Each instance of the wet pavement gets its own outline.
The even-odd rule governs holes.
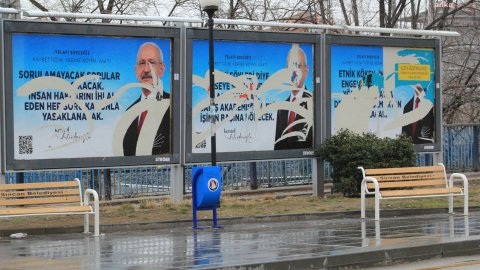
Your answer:
[[[194,230],[185,226],[150,230],[132,230],[133,226],[124,231],[108,232],[99,238],[79,233],[60,234],[30,235],[22,239],[0,238],[0,269],[211,269],[313,269],[378,266],[407,261],[418,260],[429,258],[475,254],[480,253],[480,212],[472,212],[470,216],[439,214],[430,214],[419,216],[386,217],[380,222],[350,218],[329,219],[296,220],[276,222],[253,222],[228,225],[221,229],[206,228],[202,230]]]

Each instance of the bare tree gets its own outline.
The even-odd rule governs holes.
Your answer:
[[[449,4],[451,4],[453,0],[447,0],[447,7],[443,9],[442,14],[442,15],[437,17],[433,19],[431,23],[425,27],[426,30],[435,29],[433,28],[442,29],[444,28],[445,20],[450,16],[471,6],[475,3],[479,3],[478,0],[470,0],[467,2],[452,9],[449,8]]]
[[[342,13],[346,24],[349,25],[351,24],[349,18],[347,10],[345,5],[344,0],[339,0],[341,7]]]
[[[138,7],[152,6],[153,0],[60,0],[56,1],[42,0],[28,0],[32,5],[42,11],[48,12],[49,11],[54,11],[74,13],[88,13],[111,14],[135,14],[139,9]],[[109,23],[112,21],[108,19],[103,19],[101,23]],[[68,18],[65,20],[72,21],[77,20],[72,18]],[[51,20],[58,20],[55,18],[51,18]]]
[[[352,11],[353,21],[355,25],[355,26],[359,26],[359,19],[358,8],[357,1],[355,0],[351,0],[352,2]]]
[[[379,0],[379,13],[380,22],[379,20],[380,27],[390,28],[394,28],[397,24],[398,20],[405,10],[407,4],[407,0],[400,0],[397,2],[394,0]]]
[[[20,0],[1,0],[0,3],[0,7],[8,8],[12,8],[19,9],[21,8],[21,4]]]
[[[469,4],[468,8],[463,7],[461,11],[456,8],[444,8],[450,11],[440,13],[443,21],[442,28],[458,31],[461,35],[460,37],[450,38],[445,38],[442,43],[443,47],[443,85],[442,89],[443,97],[443,118],[445,123],[478,123],[480,120],[480,18],[479,2]],[[454,10],[458,10],[454,13],[444,16]],[[434,20],[434,22],[440,22],[440,20]]]

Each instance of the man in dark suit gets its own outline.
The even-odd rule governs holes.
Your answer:
[[[154,84],[153,73],[159,78],[163,77],[165,70],[165,65],[163,61],[163,53],[156,43],[148,42],[141,45],[138,51],[136,64],[134,69],[137,79],[142,83]],[[144,111],[131,123],[125,134],[123,141],[123,150],[125,156],[135,156],[136,154],[137,143],[140,133],[140,131],[147,116],[150,117],[156,117],[148,114],[148,111]],[[151,154],[156,155],[170,153],[170,109],[167,109],[157,130],[152,149]],[[152,94],[150,90],[142,87],[142,94],[127,110],[144,99],[154,98],[158,100],[171,98],[169,94],[165,92],[161,95],[160,93]]]
[[[433,106],[432,108],[425,117],[415,122],[402,127],[402,132],[412,137],[414,144],[420,144],[433,143],[434,127],[434,123]],[[408,101],[404,108],[403,112],[404,114],[410,112],[414,110],[420,106],[422,102],[420,96],[425,94],[423,92],[424,90],[420,84],[414,85],[415,91],[414,97]]]
[[[289,127],[288,127],[291,123],[304,118],[292,110],[278,110],[276,118],[276,130],[274,150],[295,149],[312,148],[312,127],[308,128],[308,123],[299,123]],[[307,64],[305,52],[295,43],[290,50],[287,57],[287,64],[288,68],[292,69],[292,74],[290,79],[295,89],[291,91],[290,95],[286,101],[289,102],[295,102],[301,98],[312,98],[311,94],[307,92],[304,84],[309,71],[309,68]],[[292,132],[301,132],[307,137],[302,139],[302,136],[292,136],[278,141],[281,137]],[[307,109],[307,101],[303,101],[296,105]]]

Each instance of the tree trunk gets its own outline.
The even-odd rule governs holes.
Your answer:
[[[340,0],[341,7],[344,18],[346,25],[351,25],[349,20],[348,16],[344,2],[344,0]]]
[[[385,8],[385,4],[384,0],[379,0],[379,23],[381,28],[385,28],[385,19],[386,13]]]
[[[355,26],[359,26],[359,22],[358,7],[357,2],[356,0],[352,0],[352,13]]]

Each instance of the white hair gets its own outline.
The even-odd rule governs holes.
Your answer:
[[[163,64],[163,54],[161,49],[156,43],[152,42],[144,42],[139,48],[137,54],[137,60],[138,60],[140,52],[145,46],[149,46],[149,45],[154,47],[158,51],[160,60]]]
[[[305,62],[306,67],[308,65],[307,60],[306,54],[304,50],[301,48],[300,48],[298,43],[294,43],[293,45],[292,43],[292,47],[289,51],[287,57],[287,66],[289,61],[290,63],[293,59],[298,60],[296,59],[298,56],[300,52],[303,55]],[[292,53],[294,58],[292,59],[290,58],[292,55]]]

